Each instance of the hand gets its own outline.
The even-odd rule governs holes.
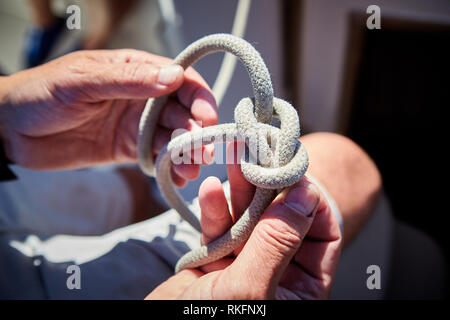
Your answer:
[[[15,163],[24,167],[35,169],[72,169],[113,162],[137,162],[136,144],[139,119],[147,98],[161,96],[174,92],[162,112],[155,137],[153,152],[155,156],[170,139],[172,131],[180,128],[192,130],[199,126],[194,121],[201,121],[203,126],[215,125],[218,120],[215,101],[210,89],[200,75],[190,68],[185,73],[181,67],[172,65],[170,59],[144,52],[133,50],[107,50],[103,51],[80,51],[62,57],[39,67],[23,71],[11,76],[0,78],[0,123],[1,135],[8,157]],[[180,165],[174,167],[172,176],[178,186],[185,185],[185,179],[194,179],[199,175],[200,165]]]
[[[321,197],[317,188],[304,177],[300,182],[280,193],[266,210],[245,245],[230,256],[197,269],[183,270],[163,283],[147,296],[148,299],[324,299],[329,297],[340,254],[341,236],[338,223],[325,200]],[[227,231],[248,206],[254,193],[254,187],[245,180],[237,163],[240,158],[236,152],[227,154],[227,167],[230,184],[232,211],[230,215],[222,186],[217,178],[210,177],[203,182],[199,191],[199,201],[201,209],[202,241],[208,243]],[[229,154],[236,154],[236,159],[228,159]],[[231,144],[228,148],[235,147]]]

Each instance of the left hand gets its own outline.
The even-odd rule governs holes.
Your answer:
[[[0,77],[0,132],[7,155],[14,163],[27,168],[50,170],[80,168],[98,164],[117,162],[137,162],[136,144],[139,120],[147,98],[165,95],[177,91],[171,97],[162,112],[155,135],[153,156],[157,155],[161,148],[170,140],[172,131],[179,128],[192,130],[199,126],[194,121],[201,121],[203,127],[218,123],[218,117],[214,98],[208,86],[201,76],[191,68],[185,71],[179,66],[173,66],[170,59],[140,51],[126,50],[81,51],[66,55],[41,66],[6,77]],[[186,179],[196,179],[200,169],[199,165],[180,165],[174,167],[172,176],[178,186],[184,185]]]

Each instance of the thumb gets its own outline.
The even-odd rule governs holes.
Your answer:
[[[298,250],[313,221],[319,202],[320,197],[317,188],[304,177],[299,183],[281,193],[277,197],[266,210],[241,252],[230,267],[232,274],[239,275],[245,278],[236,283],[249,282],[250,298],[260,299],[265,298],[273,298],[279,281],[286,268]]]
[[[86,89],[90,91],[88,96],[96,100],[109,99],[144,99],[166,95],[178,89],[184,81],[184,71],[182,67],[178,65],[168,65],[164,66],[140,62],[131,62],[129,63],[119,63],[103,66],[100,68],[89,72],[90,76],[86,80]]]

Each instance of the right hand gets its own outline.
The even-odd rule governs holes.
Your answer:
[[[226,257],[197,269],[189,269],[183,270],[163,283],[147,296],[147,299],[323,299],[329,297],[340,254],[342,240],[338,223],[325,199],[311,182],[304,177],[300,182],[278,195],[262,216],[247,242],[231,256]],[[236,161],[241,158],[236,155],[233,164],[227,165],[231,191],[232,214],[230,214],[222,185],[217,178],[211,177],[202,182],[199,192],[199,199],[202,215],[201,221],[204,244],[212,241],[228,230],[248,206],[253,196],[255,188],[244,178]]]

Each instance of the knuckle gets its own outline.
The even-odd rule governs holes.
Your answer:
[[[200,86],[197,86],[191,91],[188,100],[188,107],[191,107],[195,100],[202,96],[203,94],[204,88]]]
[[[277,252],[284,254],[297,250],[302,240],[300,234],[293,228],[284,222],[280,220],[273,220],[267,219],[260,222],[257,229],[257,235],[259,239],[267,246],[269,246]]]
[[[148,78],[152,80],[156,79],[156,70],[152,70],[149,75],[144,71],[149,69],[142,65],[144,64],[138,63],[129,63],[125,65],[123,70],[124,76],[124,85],[131,88],[139,88],[143,87],[146,83]]]

